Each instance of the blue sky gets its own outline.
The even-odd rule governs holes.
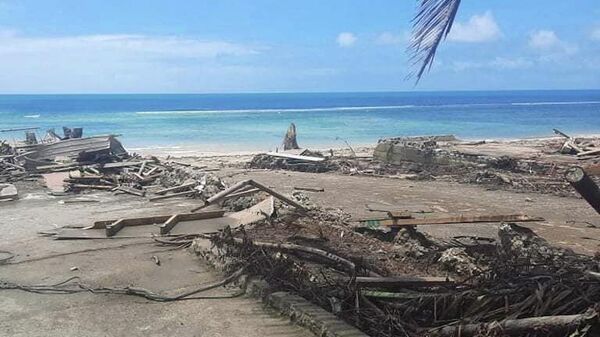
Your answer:
[[[302,0],[191,0],[187,1],[39,0],[0,0],[0,93],[32,93],[261,92],[447,90],[538,89],[600,89],[600,0],[547,1],[537,0],[463,0],[455,26],[449,38],[440,49],[432,70],[415,88],[414,81],[405,79],[409,64],[406,52],[416,0]]]

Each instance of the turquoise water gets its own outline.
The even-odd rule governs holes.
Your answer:
[[[256,150],[271,149],[279,144],[290,121],[297,124],[300,146],[323,147],[344,145],[338,136],[354,144],[375,143],[380,137],[435,134],[454,134],[464,139],[491,138],[511,138],[552,135],[552,127],[574,134],[600,134],[600,90],[573,91],[432,92],[252,94],[129,95],[0,95],[0,129],[36,126],[41,128],[40,137],[48,127],[60,130],[62,126],[83,127],[85,135],[104,134],[122,134],[121,139],[128,148],[190,146],[208,151],[221,150]],[[14,135],[0,134],[0,138],[21,137],[21,132]]]

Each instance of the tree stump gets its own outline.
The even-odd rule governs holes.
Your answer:
[[[296,127],[294,123],[291,123],[285,135],[283,142],[283,148],[284,150],[299,149],[300,147],[298,146],[297,139]]]

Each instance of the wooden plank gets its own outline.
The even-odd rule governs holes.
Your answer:
[[[233,198],[246,196],[254,194],[261,191],[260,189],[256,188],[252,188],[248,189],[228,195],[223,199],[226,200],[231,199]]]
[[[198,184],[196,181],[192,181],[192,182],[185,183],[181,185],[168,188],[162,189],[154,193],[157,194],[162,195],[167,193],[170,192],[175,192],[193,187]]]
[[[292,159],[303,161],[316,162],[321,162],[325,160],[325,158],[321,157],[306,156],[300,155],[289,154],[276,152],[268,152],[267,155],[275,157],[279,157],[283,158]]]
[[[125,226],[124,219],[120,219],[110,224],[105,227],[106,231],[106,235],[107,237],[111,237],[113,236]]]
[[[586,151],[577,153],[577,155],[578,157],[585,156],[600,154],[600,149],[596,149],[594,150]]]
[[[397,211],[393,210],[387,212],[389,217],[392,219],[409,219],[413,218],[412,214],[410,212],[404,211]]]
[[[248,185],[250,185],[249,184],[251,180],[243,180],[224,190],[214,195],[208,199],[206,200],[205,205],[199,207],[192,210],[192,212],[194,212],[211,204],[213,204],[222,200],[228,195],[233,193]]]
[[[80,189],[92,189],[107,190],[111,190],[115,187],[114,186],[96,185],[76,184],[71,184],[69,185],[73,188]]]
[[[125,226],[136,226],[157,224],[161,224],[168,220],[174,214],[170,214],[166,215],[157,215],[144,217],[130,218],[126,218],[122,219]],[[187,221],[222,217],[226,211],[223,210],[212,210],[214,211],[209,211],[194,213],[185,213],[179,214],[181,221]],[[118,220],[110,219],[112,220],[107,220],[97,221],[91,226],[84,229],[99,229],[104,228],[109,225],[113,223]]]
[[[168,234],[173,227],[179,222],[179,218],[178,220],[179,215],[177,214],[175,214],[172,216],[165,222],[160,226],[160,234],[163,235]]]
[[[410,276],[389,277],[356,277],[355,279],[356,285],[360,288],[382,288],[389,289],[411,287],[424,287],[433,286],[452,285],[455,283],[444,277],[420,277]]]
[[[306,208],[302,205],[279,193],[255,181],[251,180],[249,180],[249,184],[266,192],[286,203],[302,211],[306,211]]]
[[[427,218],[405,219],[370,219],[360,220],[360,223],[370,228],[376,228],[380,226],[394,227],[424,225],[437,225],[450,224],[473,223],[500,222],[519,222],[544,221],[544,219],[540,217],[532,217],[520,214],[512,214],[510,215],[462,215],[439,218]]]
[[[146,166],[147,162],[148,161],[144,160],[141,165],[137,173],[139,174],[137,175],[142,175],[142,173],[143,173]]]
[[[191,195],[196,193],[196,191],[185,191],[183,192],[182,192],[170,194],[154,197],[149,199],[149,201],[156,201],[171,198],[182,196],[186,196]]]

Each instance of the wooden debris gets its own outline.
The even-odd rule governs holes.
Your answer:
[[[381,226],[392,227],[390,228],[405,226],[430,225],[455,224],[468,223],[481,223],[504,222],[520,222],[543,221],[545,220],[540,217],[532,217],[520,214],[512,214],[510,215],[462,215],[438,218],[416,218],[412,219],[408,218],[384,219],[370,219],[360,220],[361,225],[371,228],[377,228]]]
[[[323,192],[325,191],[324,188],[320,188],[306,187],[294,187],[295,190],[307,191],[314,192]]]
[[[205,205],[196,208],[191,211],[194,212],[198,210],[225,199],[225,197],[241,189],[246,186],[250,185],[263,191],[275,197],[283,202],[296,208],[301,211],[306,211],[306,208],[297,202],[267,187],[263,185],[252,180],[244,180],[239,182],[227,189],[216,194],[210,198],[206,200]]]
[[[362,288],[372,288],[395,289],[401,288],[422,287],[450,286],[455,284],[447,278],[441,277],[426,277],[404,276],[395,276],[393,277],[356,277],[355,280],[357,287]]]
[[[529,332],[542,331],[551,331],[554,333],[563,332],[566,337],[569,333],[575,330],[576,328],[585,324],[598,324],[598,314],[592,310],[587,313],[576,315],[543,316],[518,319],[509,319],[498,322],[471,324],[462,324],[447,326],[431,331],[431,335],[443,337],[462,336],[466,337],[479,335],[481,331],[497,331],[506,336],[510,335],[517,336],[525,335]]]
[[[279,152],[269,152],[265,155],[276,157],[278,157],[290,159],[294,159],[300,161],[316,162],[320,162],[325,161],[325,157],[319,157],[300,155],[288,154]]]
[[[110,237],[116,234],[121,229],[126,226],[138,226],[158,224],[163,224],[176,215],[158,215],[148,217],[132,218],[113,220],[96,221],[93,226],[85,228],[88,229],[93,229],[106,228],[106,236]],[[222,217],[226,211],[220,210],[215,211],[210,211],[195,213],[190,213],[176,214],[177,221],[188,221],[206,219]],[[173,226],[177,223],[174,222]],[[173,227],[170,226],[169,230]],[[165,228],[169,226],[168,224]]]
[[[179,192],[179,191],[191,188],[198,184],[197,182],[193,181],[191,182],[185,183],[181,185],[168,188],[160,190],[155,192],[155,194],[163,195],[170,192]]]
[[[164,195],[159,196],[150,198],[149,201],[155,201],[172,198],[182,196],[188,196],[193,195],[197,193],[196,191],[183,191],[185,192],[181,192]]]
[[[283,142],[283,150],[299,149],[299,147],[297,141],[297,136],[296,127],[294,123],[291,123],[285,135]]]
[[[596,183],[591,179],[581,167],[575,167],[566,172],[566,178],[569,182],[586,201],[600,214],[600,190]]]

